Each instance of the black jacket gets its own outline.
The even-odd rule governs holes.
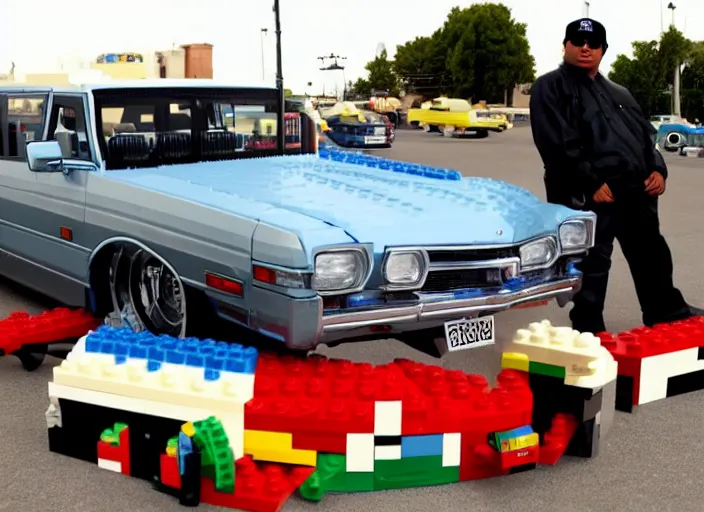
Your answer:
[[[544,163],[547,198],[549,202],[580,208],[606,182],[615,197],[643,193],[645,188],[644,182],[653,171],[657,171],[667,178],[667,168],[661,154],[655,148],[655,129],[645,118],[640,108],[628,90],[608,80],[599,74],[593,79],[589,78],[584,70],[563,63],[559,68],[540,77],[531,88],[530,117],[534,141]]]

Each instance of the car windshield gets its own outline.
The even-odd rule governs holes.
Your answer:
[[[94,91],[98,126],[102,128],[101,147],[108,169],[119,169],[220,160],[270,156],[277,154],[277,114],[278,96],[274,89],[220,88],[119,88]]]

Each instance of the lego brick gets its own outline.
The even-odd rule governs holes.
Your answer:
[[[375,450],[374,457],[375,460],[396,460],[402,458],[402,451],[400,445],[395,446],[383,445],[381,446],[375,446]]]
[[[98,458],[98,466],[99,468],[118,473],[122,473],[122,464],[118,461],[110,460],[106,459],[102,459]]]
[[[379,460],[375,462],[374,479],[375,490],[382,490],[445,484],[459,482],[460,467],[442,467],[442,457],[434,456],[428,457],[413,457],[405,459],[391,460]]]
[[[596,417],[585,421],[579,425],[571,438],[565,453],[566,455],[589,458],[598,456],[600,436],[600,418],[598,414]]]
[[[675,377],[704,370],[704,361],[699,359],[699,347],[647,357],[642,360],[641,371],[640,390],[638,405],[641,405],[662,399],[667,398],[669,378]]]
[[[347,437],[345,434],[335,433],[319,433],[301,432],[297,431],[293,433],[293,448],[301,450],[311,450],[324,453],[339,454],[346,454]]]
[[[531,361],[529,364],[529,372],[549,376],[551,376],[564,379],[566,376],[566,369],[561,366],[556,366],[554,365]]]
[[[704,317],[693,317],[682,321],[657,325],[652,328],[641,327],[615,335],[607,333],[599,333],[603,346],[609,350],[617,360],[621,358],[642,359],[694,348],[698,349],[702,344],[702,334],[704,327]]]
[[[196,408],[129,397],[108,393],[83,389],[50,382],[49,386],[49,396],[120,410],[177,420],[184,422],[191,422],[206,419],[213,412],[203,408]],[[235,457],[239,458],[244,455],[244,405],[240,404],[239,411],[232,413],[220,413],[216,416],[223,424]]]
[[[375,401],[374,420],[374,434],[377,436],[402,436],[402,401]]]
[[[516,333],[512,342],[506,349],[507,352],[514,352],[526,354],[531,362],[538,362],[555,366],[560,366],[566,368],[566,375],[579,376],[593,375],[597,371],[598,361],[602,358],[613,359],[607,349],[601,346],[601,340],[597,337],[590,333],[580,333],[568,327],[554,327],[547,319],[540,322],[535,322],[530,324],[528,329],[519,329]]]
[[[195,451],[185,456],[184,467],[180,478],[179,497],[179,504],[185,506],[194,507],[199,505],[201,500],[201,470],[202,466],[201,455],[199,452]]]
[[[165,454],[161,454],[160,459],[160,480],[163,485],[176,489],[180,489],[181,483],[181,476],[180,476],[178,460],[176,457],[172,457]]]
[[[567,450],[570,442],[580,424],[572,417],[566,414],[557,414],[552,421],[551,428],[541,436],[541,443],[539,455],[539,463],[546,465],[554,465]]]
[[[528,372],[529,370],[529,359],[527,355],[522,353],[510,352],[503,352],[502,357],[501,364],[501,368],[506,369],[510,369]]]
[[[172,371],[165,369],[149,372],[146,367],[146,361],[130,360],[123,364],[114,364],[105,360],[98,360],[89,354],[69,354],[69,357],[53,369],[55,383],[78,388],[176,405],[209,410],[213,413],[237,413],[251,397],[251,390],[247,384],[243,386],[240,382],[222,381],[209,381],[194,375],[190,375],[181,368]],[[243,376],[249,380],[253,380],[253,376]]]
[[[461,455],[461,433],[448,433],[443,435],[442,456],[442,467],[452,467],[460,465]]]
[[[271,432],[267,432],[252,430],[245,430],[244,435],[244,453],[252,456],[254,460],[271,462],[275,462],[299,465],[315,466],[317,459],[317,452],[309,450],[297,450],[292,447],[293,439],[293,435],[289,433]]]
[[[201,502],[212,505],[226,507],[253,512],[279,512],[286,501],[310,476],[316,469],[312,467],[286,466],[271,464],[256,463],[249,457],[245,457],[236,461],[235,470],[237,477],[237,483],[234,494],[220,493],[215,490],[212,480],[205,478],[201,478]]]
[[[136,333],[129,329],[102,326],[89,334],[85,342],[85,351],[89,353],[104,354],[125,359],[143,359],[162,364],[181,365],[208,372],[211,378],[218,379],[221,372],[253,374],[255,370],[259,352],[254,348],[236,344],[191,338],[180,339],[164,335],[157,336],[147,331]]]
[[[700,370],[669,378],[667,384],[666,398],[668,398],[704,389],[704,370]]]
[[[313,501],[320,501],[327,492],[358,492],[374,490],[374,476],[372,472],[350,473],[346,472],[346,459],[345,455],[327,454],[319,454],[315,472],[301,485],[299,492],[303,498]]]
[[[634,378],[630,376],[618,375],[616,383],[616,400],[615,404],[616,410],[629,413],[633,412],[636,407],[634,397]]]
[[[441,433],[434,435],[408,436],[402,437],[401,441],[402,457],[433,456],[439,456],[443,455],[443,447],[444,437]]]
[[[351,433],[347,435],[346,462],[346,472],[374,472],[375,453],[374,434],[361,434]]]

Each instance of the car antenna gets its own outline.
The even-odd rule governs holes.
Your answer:
[[[277,153],[281,155],[285,154],[285,97],[283,80],[282,63],[281,31],[280,14],[280,4],[279,0],[274,0],[273,8],[275,16],[276,55],[276,84],[279,101],[278,100],[277,123]]]

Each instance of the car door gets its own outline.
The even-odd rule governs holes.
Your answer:
[[[70,280],[87,284],[87,265],[89,254],[85,225],[86,186],[89,173],[98,170],[95,148],[91,139],[90,119],[87,98],[83,93],[57,93],[53,94],[48,116],[44,139],[58,141],[62,149],[64,172],[37,172],[34,185],[36,193],[35,204],[35,215],[32,226],[45,240],[42,245],[48,249],[46,256],[40,256],[43,262]]]

